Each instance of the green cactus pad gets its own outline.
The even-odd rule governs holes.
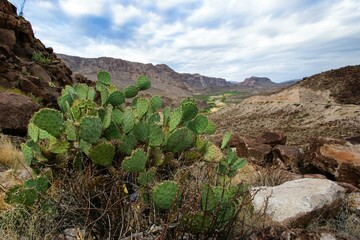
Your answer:
[[[104,71],[100,71],[97,75],[97,80],[103,84],[106,85],[110,85],[111,80],[111,76],[108,72]]]
[[[140,186],[145,186],[154,182],[154,179],[156,175],[156,172],[154,171],[149,171],[147,172],[143,172],[139,173],[139,175],[137,179],[138,182]]]
[[[15,204],[13,203],[21,204],[27,206],[31,206],[35,204],[39,197],[35,189],[27,189],[23,187],[19,186],[15,186],[10,189],[10,190],[6,192],[5,202],[6,202],[10,204]]]
[[[155,111],[161,108],[163,103],[163,102],[160,96],[153,96],[150,101],[151,102],[151,106]]]
[[[132,150],[136,147],[137,143],[137,141],[135,137],[131,134],[127,134],[129,135],[125,135],[122,140],[119,144],[119,151],[124,154],[129,155],[131,154]]]
[[[189,148],[193,142],[194,138],[193,134],[189,129],[185,128],[178,128],[168,136],[166,147],[166,150],[170,151],[174,153],[178,153],[183,151]]]
[[[160,114],[156,112],[154,113],[153,113],[148,117],[147,122],[150,125],[157,125],[155,124],[160,123],[161,119]]]
[[[151,83],[147,77],[145,76],[141,76],[137,79],[136,86],[137,86],[139,90],[149,90],[147,89],[151,88]]]
[[[29,137],[35,142],[37,142],[39,138],[39,129],[33,122],[29,122],[28,127],[28,137]]]
[[[88,156],[89,156],[90,150],[92,148],[92,144],[84,140],[80,139],[79,143],[79,147],[82,151],[83,152]]]
[[[181,122],[183,115],[182,109],[181,108],[177,108],[170,114],[169,121],[169,131],[171,132],[176,129],[176,128]]]
[[[131,104],[132,108],[134,108],[135,110],[137,103],[137,101],[141,98],[137,96],[135,97],[134,97]]]
[[[105,131],[103,135],[107,140],[118,139],[122,138],[121,137],[121,133],[120,130],[116,124],[112,122],[111,122],[109,126]]]
[[[149,145],[153,147],[156,147],[161,146],[164,140],[165,136],[164,132],[163,132],[161,127],[157,125],[151,125],[150,128],[149,141]]]
[[[131,155],[130,157],[126,157],[123,161],[122,163],[122,167],[125,172],[140,172],[145,170],[145,168],[147,160],[147,156],[145,152],[140,149],[136,149]]]
[[[206,147],[206,151],[204,155],[204,160],[208,162],[220,162],[222,160],[223,156],[223,155],[221,151],[218,147],[213,144],[209,142]]]
[[[231,138],[232,134],[230,131],[229,131],[225,132],[225,133],[222,140],[221,149],[224,149],[228,144]]]
[[[150,129],[149,125],[145,122],[138,122],[138,124],[136,124],[133,130],[134,135],[136,139],[140,141],[145,142],[148,140]]]
[[[115,91],[111,93],[108,98],[107,102],[110,104],[115,107],[120,105],[124,103],[125,101],[125,97],[123,93],[119,91]]]
[[[123,120],[123,112],[122,112],[118,109],[113,109],[112,118],[112,120],[115,124],[120,125],[122,124]]]
[[[49,183],[47,179],[47,178],[42,176],[35,179],[29,179],[24,182],[24,188],[30,189],[34,189],[39,193],[45,193],[49,187]]]
[[[79,121],[83,116],[97,116],[98,114],[97,105],[95,102],[88,100],[76,99],[73,103],[72,107],[70,109],[72,115],[75,121]]]
[[[202,151],[202,152],[206,150],[206,147],[209,142],[208,140],[203,139],[199,137],[196,140],[196,147],[198,151]]]
[[[193,119],[197,116],[198,112],[198,109],[196,105],[193,101],[189,100],[185,101],[184,101],[181,106],[182,112],[182,120],[183,122],[187,122]]]
[[[166,126],[168,125],[169,119],[171,112],[171,111],[170,107],[165,107],[163,111],[163,125]]]
[[[93,87],[89,87],[88,92],[88,94],[87,99],[93,101],[94,101],[94,100],[96,96],[96,92],[94,88]]]
[[[109,95],[108,91],[106,87],[104,87],[100,89],[101,105],[102,106],[104,106],[108,101]]]
[[[74,89],[76,94],[78,97],[79,98],[85,100],[87,99],[88,95],[89,88],[88,85],[87,85],[83,83],[78,83],[74,85],[73,88]]]
[[[177,202],[180,197],[180,190],[178,185],[177,182],[173,181],[165,181],[160,184],[154,188],[153,193],[153,200],[157,208],[168,210],[172,208],[177,206]]]
[[[198,211],[196,212],[192,212],[184,215],[184,216],[181,220],[181,224],[185,227],[186,231],[193,234],[197,234],[207,232],[210,230],[213,225],[213,216],[206,214],[202,211]]]
[[[66,137],[68,141],[76,141],[77,139],[77,131],[75,125],[74,127],[74,122],[70,120],[66,120],[64,126],[65,124],[65,131]]]
[[[56,154],[63,154],[67,153],[70,147],[70,143],[68,141],[60,140],[53,144],[51,144],[49,151]]]
[[[135,119],[133,111],[130,109],[126,109],[124,113],[123,114],[123,120],[122,124],[123,132],[125,133],[129,133],[134,127],[135,123]]]
[[[188,123],[187,127],[195,133],[198,134],[202,134],[206,128],[208,123],[208,120],[206,116],[202,115],[197,115],[196,118]]]
[[[34,159],[33,151],[32,151],[31,147],[29,147],[26,143],[22,143],[21,146],[21,150],[26,163],[30,166],[32,163],[32,162]]]
[[[135,110],[136,112],[136,116],[137,114],[138,119],[140,119],[148,112],[150,105],[149,101],[146,99],[139,99],[137,102]]]
[[[139,90],[137,86],[131,85],[127,87],[123,90],[123,91],[126,98],[132,98],[136,96]]]
[[[63,113],[68,113],[70,108],[71,107],[73,103],[73,99],[69,93],[68,93],[61,95],[57,100],[57,102],[60,108]]]
[[[216,126],[214,122],[210,121],[209,120],[206,128],[204,131],[205,134],[209,134],[210,135],[215,133],[216,131]]]
[[[100,118],[95,116],[86,116],[82,118],[80,122],[79,133],[80,138],[81,138],[86,141],[92,143],[96,143],[99,139],[101,137],[102,131],[102,122]]]
[[[38,127],[46,131],[50,134],[55,137],[58,137],[63,131],[64,125],[63,127],[64,121],[63,114],[60,112],[56,110],[48,108],[44,108],[40,110],[33,116],[33,117],[31,121]]]
[[[113,109],[112,105],[109,105],[105,108],[103,108],[99,109],[99,116],[102,121],[103,125],[103,129],[104,129],[108,128],[112,120],[112,115]]]
[[[111,143],[103,142],[102,142],[97,145],[94,146],[90,149],[89,156],[94,164],[107,167],[111,165],[115,155],[115,148]]]

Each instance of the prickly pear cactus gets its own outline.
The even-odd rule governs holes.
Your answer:
[[[111,76],[108,72],[104,71],[100,71],[97,75],[97,78],[99,82],[105,85],[110,85],[111,80]]]
[[[181,193],[180,194],[180,189],[177,182],[173,181],[164,181],[154,188],[153,193],[153,200],[156,206],[157,207],[161,209],[168,210],[177,206],[177,202],[180,197]]]
[[[123,90],[123,91],[126,98],[132,98],[136,96],[139,90],[137,86],[131,85],[127,87]]]
[[[115,92],[112,92],[109,96],[107,100],[108,103],[115,107],[120,105],[124,103],[125,101],[125,96],[122,92],[118,91],[113,91]]]
[[[126,109],[124,113],[123,114],[123,120],[122,124],[124,134],[125,133],[129,133],[134,128],[135,122],[135,117],[133,111],[130,110],[132,109]]]
[[[210,135],[215,133],[216,131],[216,126],[214,122],[210,121],[209,120],[207,126],[204,131],[205,134],[209,134]]]
[[[151,83],[147,77],[145,76],[140,76],[137,80],[136,85],[139,90],[147,90],[151,87]]]
[[[183,117],[183,113],[181,108],[177,108],[170,114],[169,119],[169,131],[171,132],[176,129],[176,127],[180,124]]]
[[[98,141],[102,134],[102,122],[100,118],[96,116],[85,116],[81,119],[80,123],[79,132],[80,139],[81,138],[86,141],[91,143],[95,143]]]
[[[89,152],[89,156],[94,164],[107,167],[111,165],[115,155],[115,147],[110,143],[104,142],[102,142],[92,147]]]
[[[150,184],[154,182],[154,179],[156,175],[156,171],[154,170],[150,170],[146,172],[141,172],[138,177],[137,180],[140,186],[147,186],[145,185]]]
[[[188,123],[188,128],[194,132],[196,134],[202,134],[205,130],[208,124],[208,120],[206,116],[202,115],[197,115],[196,118]]]
[[[125,134],[119,144],[119,151],[124,154],[129,155],[131,154],[132,150],[136,147],[137,143],[137,141],[134,135],[132,134],[127,134],[126,136]]]
[[[206,151],[204,155],[204,160],[208,162],[220,162],[222,160],[223,156],[223,155],[221,151],[218,147],[211,143],[208,143],[206,147]]]
[[[153,147],[158,147],[162,145],[164,140],[165,135],[161,127],[157,125],[152,125],[150,126],[149,141],[149,145]]]
[[[150,127],[146,122],[138,122],[138,124],[136,124],[133,130],[134,135],[137,140],[142,142],[146,142],[147,141],[149,137]]]
[[[232,134],[230,131],[228,131],[224,134],[221,145],[221,149],[224,149],[227,145],[229,142],[231,138]]]
[[[151,102],[151,106],[155,111],[161,108],[163,103],[161,97],[157,96],[153,96],[150,101]]]
[[[177,129],[169,135],[168,140],[167,138],[166,150],[170,151],[174,153],[178,153],[184,151],[188,148],[190,147],[194,140],[194,136],[192,132],[188,129],[183,127],[184,128],[179,128]]]
[[[139,119],[140,119],[148,112],[150,105],[149,101],[146,99],[139,99],[137,102],[135,112],[136,110],[136,113]]]
[[[64,121],[63,114],[60,112],[56,110],[48,108],[44,108],[37,112],[30,121],[39,128],[43,130],[44,130],[50,134],[55,137],[57,137],[63,132],[64,128]]]
[[[130,157],[125,158],[122,163],[122,167],[125,172],[140,172],[145,170],[146,163],[148,159],[146,154],[143,150],[139,149],[137,149],[132,153]]]
[[[191,120],[196,117],[198,113],[198,109],[195,103],[191,100],[186,100],[184,101],[183,101],[181,106],[182,112],[182,120],[183,122],[187,122]]]

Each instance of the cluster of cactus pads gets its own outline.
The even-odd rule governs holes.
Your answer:
[[[111,83],[110,73],[101,70],[98,74],[95,88],[79,83],[72,86],[66,86],[58,99],[59,110],[44,108],[35,113],[28,126],[28,141],[22,145],[22,150],[27,163],[34,166],[44,163],[59,164],[71,164],[78,165],[85,164],[88,158],[93,164],[103,167],[114,168],[136,176],[135,184],[144,189],[148,189],[147,194],[157,209],[167,211],[176,207],[181,198],[181,182],[171,179],[163,180],[158,170],[172,164],[174,161],[203,162],[217,166],[218,174],[231,177],[245,164],[245,160],[237,158],[235,152],[227,147],[231,134],[226,132],[220,149],[204,137],[215,132],[215,124],[204,115],[200,114],[197,106],[192,99],[185,99],[176,109],[163,108],[162,98],[155,96],[149,99],[137,97],[139,91],[148,90],[151,86],[151,82],[144,76],[139,77],[134,85],[129,86],[121,91]],[[210,197],[207,206],[203,205],[196,216],[187,216],[195,223],[208,211],[214,211],[218,205],[224,205],[225,198],[233,193],[233,189],[207,186],[202,192],[204,201]],[[222,210],[225,215],[231,215],[228,211]]]

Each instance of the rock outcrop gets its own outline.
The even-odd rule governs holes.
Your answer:
[[[341,182],[351,183],[358,188],[360,185],[360,144],[353,144],[347,141],[343,140],[334,139],[326,138],[316,138],[311,142],[307,151],[305,155],[304,164],[308,171],[317,171],[325,175],[329,178]]]
[[[201,91],[213,89],[220,87],[233,87],[236,85],[234,84],[229,82],[222,78],[219,78],[209,77],[198,74],[182,73],[181,76],[183,81],[192,89],[196,91]]]
[[[253,76],[249,78],[246,78],[243,82],[239,83],[239,85],[248,86],[248,87],[267,86],[273,86],[278,84],[273,82],[268,78],[266,77],[257,77]]]
[[[346,190],[337,184],[327,179],[311,179],[306,178],[302,179],[290,181],[278,186],[272,187],[258,187],[252,189],[254,210],[259,212],[263,211],[274,221],[284,226],[301,227],[305,226],[313,219],[319,216],[320,214],[324,216],[328,211],[333,210],[339,206],[339,204],[344,197]]]

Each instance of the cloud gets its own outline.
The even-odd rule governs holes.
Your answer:
[[[53,46],[56,52],[87,57],[108,56],[146,63],[164,63],[180,72],[195,72],[205,75],[225,78],[229,80],[241,81],[245,78],[254,75],[270,77],[273,81],[280,81],[308,76],[326,70],[352,64],[360,64],[360,48],[358,44],[360,40],[360,2],[356,0],[295,0],[291,1],[281,0],[264,0],[260,1],[244,0],[226,0],[222,1],[212,0],[176,0],[156,1],[144,0],[124,1],[106,0],[102,1],[66,0],[50,1],[54,5],[44,12],[44,7],[49,1],[37,0],[28,2],[25,9],[25,15],[32,24],[36,35],[48,46]],[[55,11],[59,5],[63,11]]]

